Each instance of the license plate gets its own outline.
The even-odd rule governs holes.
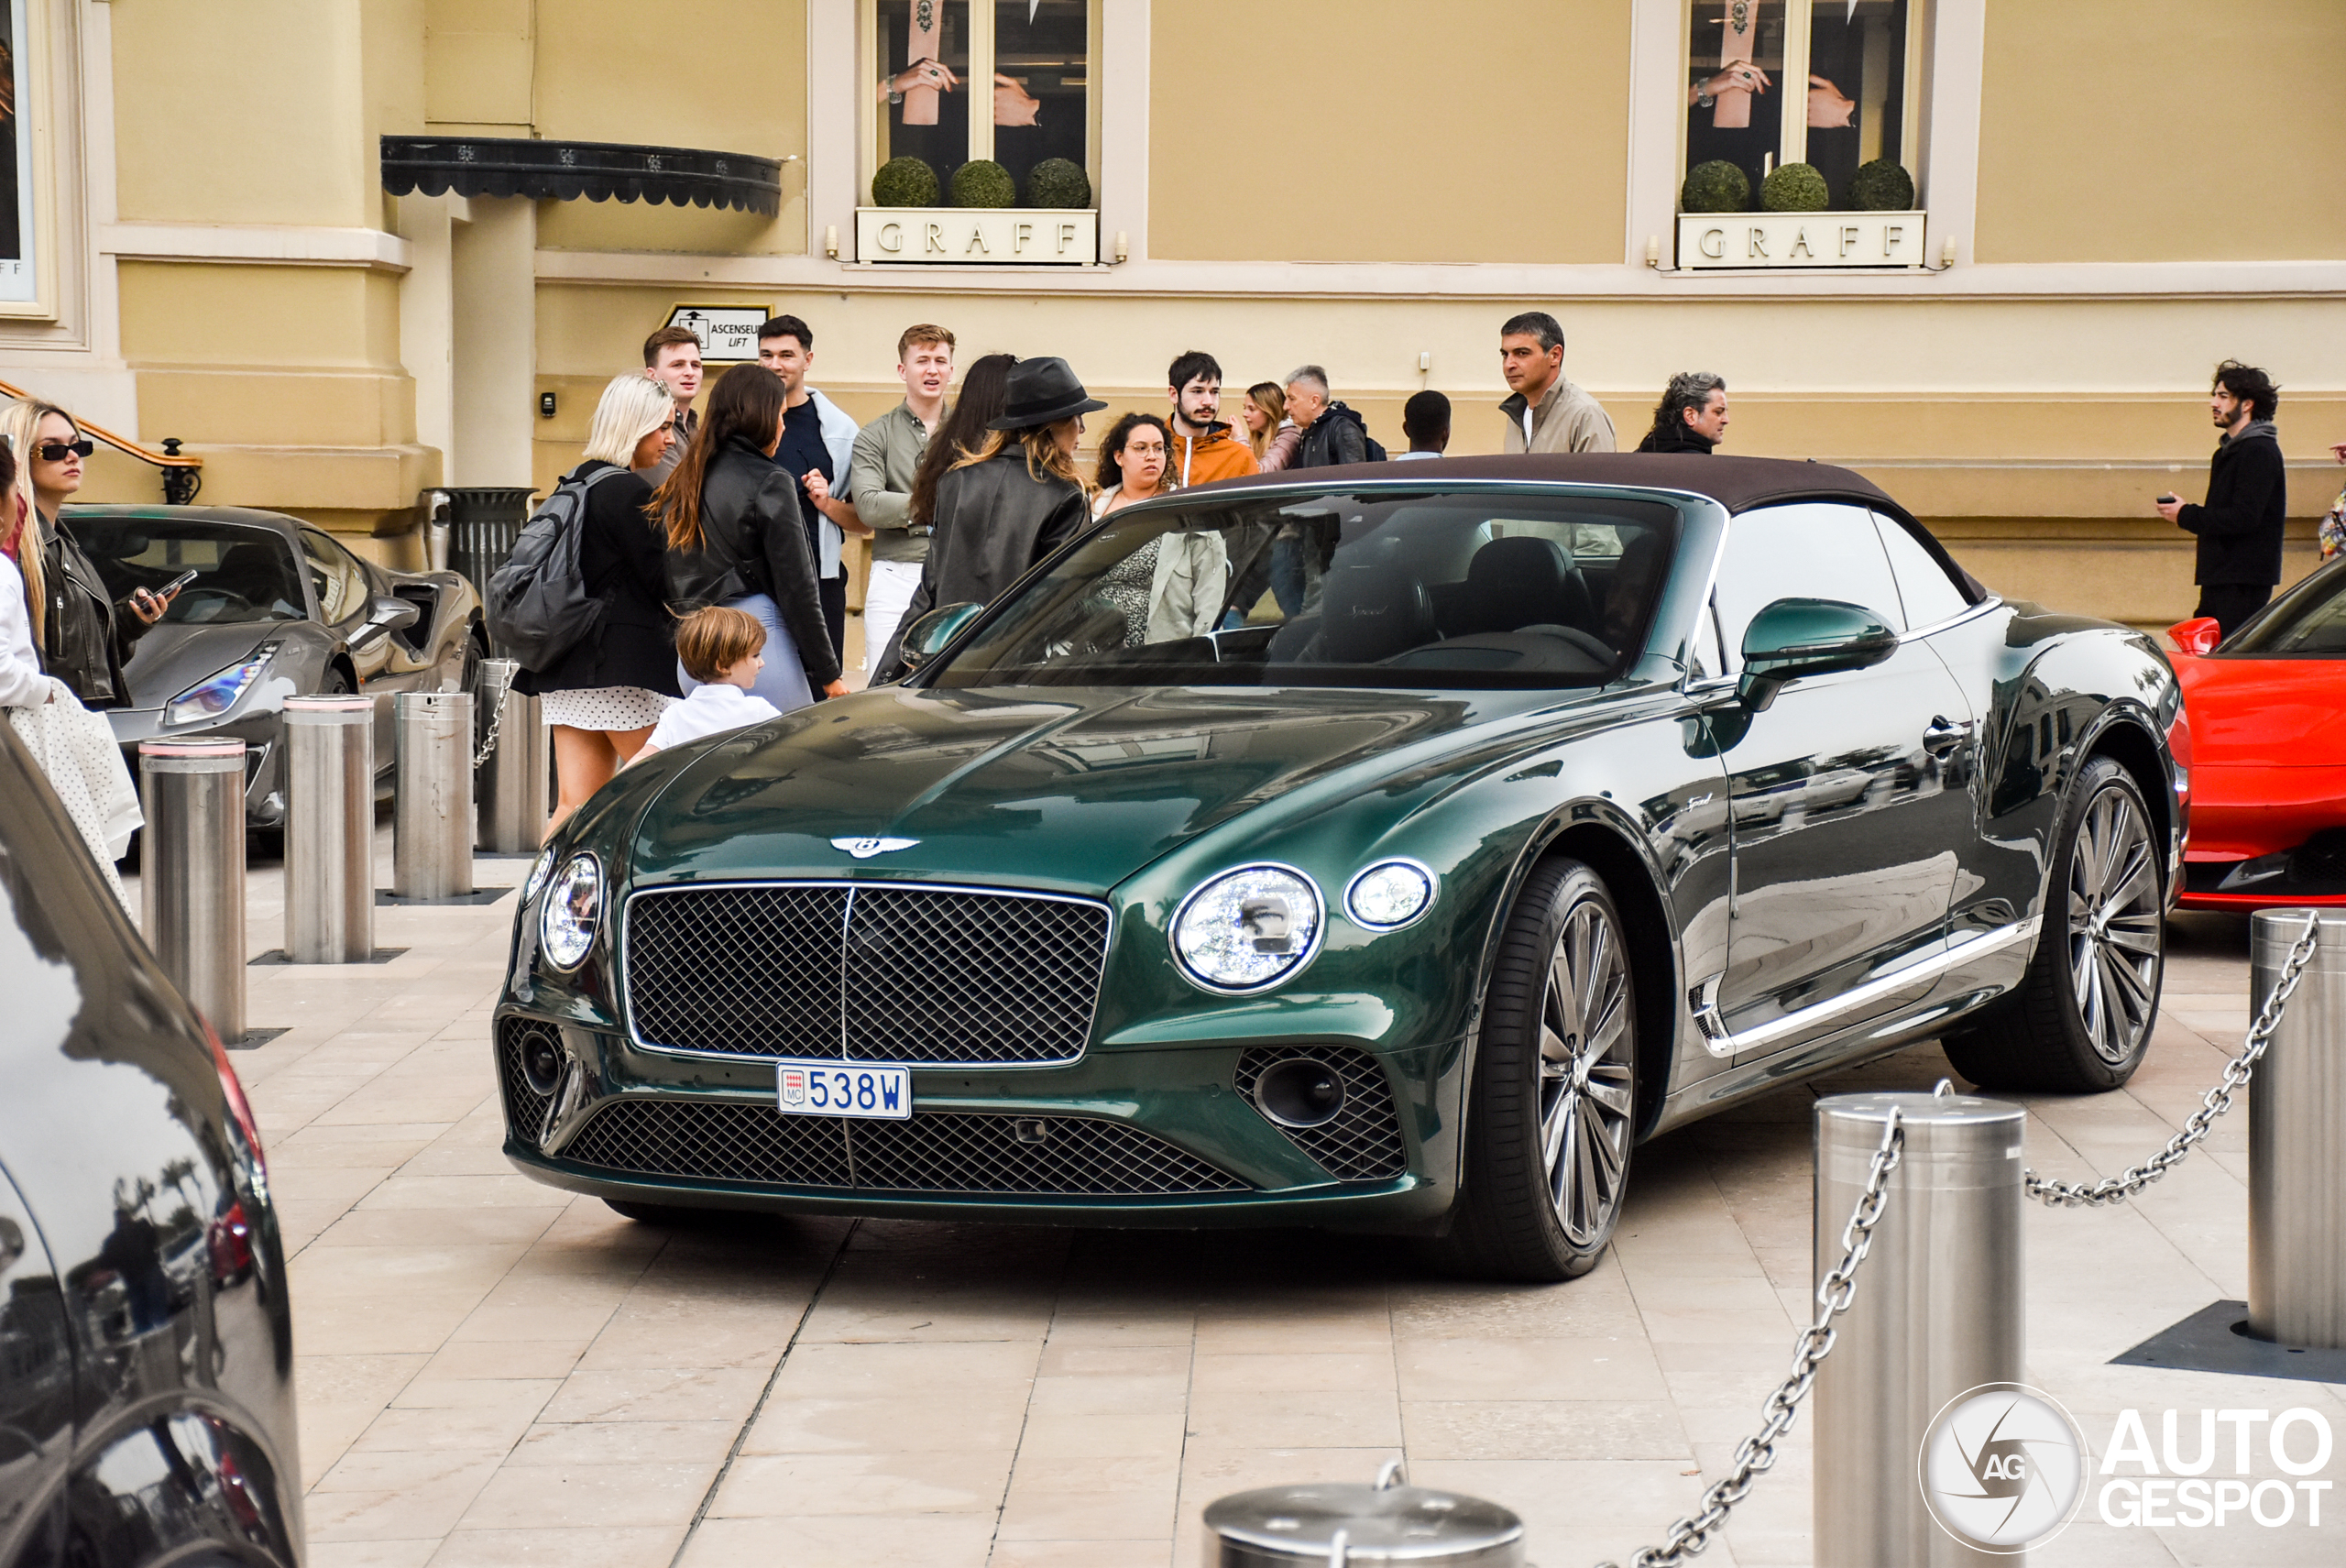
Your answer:
[[[832,1059],[781,1060],[777,1069],[779,1110],[784,1113],[879,1119],[909,1119],[913,1110],[908,1069],[901,1067],[868,1066]]]

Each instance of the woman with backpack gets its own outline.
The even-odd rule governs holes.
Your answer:
[[[641,749],[667,707],[679,698],[671,617],[666,612],[666,554],[663,539],[649,510],[653,491],[641,471],[656,466],[671,443],[674,402],[665,386],[640,375],[621,375],[608,382],[597,407],[583,460],[561,483],[583,488],[578,562],[584,590],[602,609],[591,630],[541,670],[517,672],[513,690],[540,696],[543,718],[552,728],[559,803],[546,828],[548,836]]]
[[[667,540],[668,598],[678,614],[713,604],[743,609],[767,629],[763,668],[751,690],[784,712],[809,705],[817,690],[832,698],[848,694],[823,613],[795,477],[771,461],[782,437],[786,397],[780,378],[760,364],[736,365],[718,379],[686,455],[654,496]],[[685,691],[699,684],[685,674],[681,681]]]

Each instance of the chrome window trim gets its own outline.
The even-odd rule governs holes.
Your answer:
[[[840,888],[850,892],[839,933],[843,950],[848,922],[851,920],[857,889],[904,889],[970,895],[1040,900],[1094,907],[1107,915],[1101,947],[1102,971],[1085,1025],[1085,1047],[1070,1056],[1036,1061],[1003,1062],[913,1061],[847,1057],[844,997],[840,1010],[839,1060],[861,1065],[902,1067],[916,1071],[1015,1071],[1062,1068],[1080,1062],[1088,1052],[1090,1036],[1096,1028],[1100,997],[1107,978],[1107,961],[1114,936],[1116,908],[1106,900],[1036,890],[886,879],[807,878],[755,878],[686,882],[631,887],[622,906],[616,947],[618,981],[615,990],[628,1041],[637,1050],[669,1058],[740,1062],[776,1062],[785,1059],[827,1059],[794,1054],[715,1051],[649,1042],[641,1036],[632,1003],[629,940],[633,905],[639,897],[681,893],[766,888]]]

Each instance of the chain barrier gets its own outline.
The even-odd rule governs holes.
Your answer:
[[[2227,1062],[2219,1083],[2209,1090],[2180,1131],[2146,1161],[2119,1176],[2090,1184],[2061,1182],[2038,1177],[2033,1168],[2023,1171],[2025,1196],[2057,1207],[2099,1207],[2124,1202],[2161,1178],[2208,1136],[2216,1119],[2231,1110],[2236,1091],[2249,1082],[2319,943],[2319,913],[2309,911],[2304,929],[2290,952],[2276,985],[2249,1029],[2241,1053]]]
[[[472,765],[474,772],[478,772],[494,753],[499,741],[502,719],[512,692],[510,680],[500,690],[497,707],[491,712],[486,738],[474,757]]]
[[[1672,1522],[1661,1546],[1641,1548],[1630,1560],[1630,1568],[1682,1568],[1687,1560],[1701,1553],[1726,1526],[1732,1509],[1749,1495],[1756,1476],[1773,1467],[1776,1442],[1788,1432],[1837,1335],[1831,1322],[1854,1301],[1856,1273],[1869,1252],[1871,1234],[1885,1208],[1887,1181],[1902,1159],[1904,1134],[1901,1113],[1892,1108],[1880,1144],[1873,1155],[1863,1190],[1842,1234],[1843,1256],[1816,1288],[1817,1315],[1796,1341],[1792,1373],[1762,1404],[1767,1418],[1760,1431],[1738,1444],[1731,1472],[1705,1491],[1698,1512]],[[1597,1568],[1620,1568],[1609,1560]]]

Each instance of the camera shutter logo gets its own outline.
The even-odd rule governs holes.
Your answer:
[[[2042,1391],[2019,1384],[1988,1384],[1968,1390],[1943,1407],[1924,1434],[1918,1457],[1918,1477],[1925,1504],[1940,1529],[1967,1546],[1991,1553],[2015,1554],[2059,1531],[2075,1516],[2082,1497],[2088,1451],[2079,1429],[2061,1406]]]

